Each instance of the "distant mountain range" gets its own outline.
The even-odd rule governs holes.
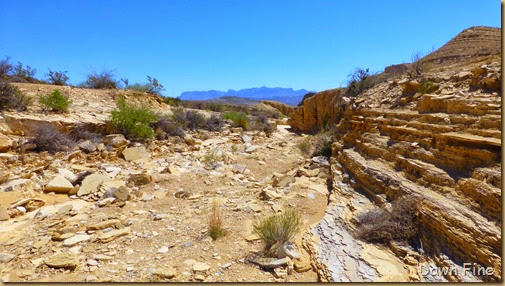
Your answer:
[[[221,97],[230,96],[239,97],[254,100],[272,100],[295,106],[302,100],[303,96],[309,92],[305,89],[295,90],[291,88],[278,88],[280,87],[270,88],[263,86],[264,87],[256,88],[242,89],[237,91],[233,90],[223,91],[212,90],[206,91],[194,91],[184,92],[178,97],[182,100],[207,100]]]

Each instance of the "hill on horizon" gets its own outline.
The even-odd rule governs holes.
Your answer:
[[[279,87],[271,88],[263,86],[259,88],[253,88],[237,90],[219,91],[215,90],[203,91],[190,91],[181,93],[179,97],[182,100],[206,100],[229,96],[237,97],[259,101],[260,100],[275,100],[289,105],[296,106],[309,91],[305,89],[295,90],[291,88],[281,88]]]

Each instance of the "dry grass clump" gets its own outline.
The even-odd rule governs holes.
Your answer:
[[[28,106],[32,104],[33,100],[32,98],[28,96],[23,93],[16,87],[4,81],[0,81],[0,110],[9,109],[13,109],[17,111],[22,111],[26,110]]]
[[[311,142],[309,138],[306,138],[296,144],[297,148],[305,155],[309,155],[311,150],[311,146],[312,146]]]
[[[64,151],[70,149],[75,146],[76,143],[73,139],[57,129],[53,126],[49,124],[43,124],[32,129],[31,132],[34,137],[33,143],[36,145],[36,150],[41,151],[47,151],[53,153],[60,151]]]
[[[269,217],[259,222],[254,225],[254,233],[260,237],[265,244],[265,247],[268,251],[272,246],[282,244],[289,241],[295,237],[297,233],[299,233],[301,229],[302,223],[301,217],[295,209],[289,209],[280,214],[276,214]]]
[[[385,244],[393,240],[396,241],[404,241],[406,242],[418,236],[419,229],[417,219],[418,207],[418,203],[416,199],[412,197],[403,197],[391,203],[391,212],[384,208],[377,207],[359,215],[358,220],[358,227],[356,231],[357,237],[365,241]]]
[[[227,234],[223,226],[223,222],[221,210],[218,200],[214,198],[212,202],[212,206],[211,211],[209,217],[209,225],[208,232],[211,238],[214,240]]]

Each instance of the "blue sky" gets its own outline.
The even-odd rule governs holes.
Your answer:
[[[439,47],[466,28],[479,25],[500,27],[500,1],[493,0],[355,1],[320,0],[238,0],[92,1],[17,1],[0,0],[0,57],[10,56],[14,62],[20,61],[37,69],[37,76],[42,78],[49,68],[56,70],[67,70],[71,82],[75,84],[82,82],[92,66],[99,71],[104,68],[115,69],[119,78],[128,78],[130,82],[146,82],[146,75],[155,76],[166,88],[166,96],[177,96],[183,91],[215,89],[219,90],[238,89],[264,86],[302,88],[319,91],[343,85],[350,71],[357,67],[368,67],[374,71],[381,71],[387,65],[409,61],[414,52],[428,52]]]

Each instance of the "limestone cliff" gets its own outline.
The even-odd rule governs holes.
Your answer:
[[[423,252],[439,265],[460,264],[464,261],[494,268],[494,276],[478,278],[485,280],[501,280],[501,74],[500,55],[496,54],[494,35],[502,31],[498,29],[478,27],[466,30],[429,58],[432,67],[416,78],[404,75],[384,81],[354,97],[345,96],[345,90],[331,90],[320,92],[305,101],[303,105],[295,110],[289,122],[293,128],[306,132],[315,132],[325,127],[331,129],[337,139],[333,144],[332,165],[332,182],[333,190],[327,212],[335,214],[335,209],[346,210],[348,214],[335,217],[348,229],[354,229],[354,219],[363,210],[353,202],[363,194],[379,205],[387,204],[404,195],[414,196],[420,203],[421,243]],[[348,281],[335,273],[339,267],[330,257],[321,254],[324,245],[313,251],[318,260],[315,264],[324,280],[333,281]],[[335,235],[330,228],[322,231],[327,223],[322,221],[313,233],[324,241]],[[448,275],[444,279],[455,281],[468,281],[466,277]],[[465,49],[461,49],[461,39],[471,37],[482,41],[465,41]],[[416,256],[418,264],[423,256]],[[481,50],[477,45],[485,45]]]

